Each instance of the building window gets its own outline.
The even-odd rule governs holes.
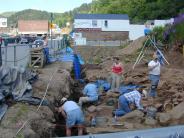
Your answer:
[[[97,20],[92,20],[92,25],[93,27],[97,27]]]
[[[104,25],[106,27],[108,27],[108,22],[109,21],[105,20]]]
[[[6,22],[2,22],[2,25],[5,26],[8,24]]]

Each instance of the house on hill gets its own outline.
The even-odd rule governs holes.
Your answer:
[[[18,23],[18,34],[31,35],[29,34],[39,35],[48,34],[49,30],[49,24],[48,20],[19,20]]]
[[[7,18],[3,16],[0,15],[0,35],[1,33],[5,33],[9,32],[9,28],[7,28]]]
[[[76,14],[74,18],[74,33],[75,41],[77,45],[106,45],[110,44],[115,45],[121,45],[121,44],[129,39],[129,18],[127,14]]]
[[[7,18],[5,17],[0,15],[0,28],[6,28],[7,26]]]

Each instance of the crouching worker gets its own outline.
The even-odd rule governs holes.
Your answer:
[[[84,122],[84,116],[82,111],[79,106],[78,106],[76,102],[72,101],[68,101],[65,97],[61,99],[61,105],[58,109],[57,108],[58,112],[62,113],[63,116],[66,120],[66,136],[71,136],[71,130],[73,126],[74,128],[75,124],[78,128],[78,135],[82,135],[83,134]]]
[[[79,100],[79,104],[82,108],[83,103],[90,103],[98,101],[98,95],[99,97],[98,93],[98,89],[94,82],[96,80],[92,79],[90,80],[86,80],[87,85],[85,86],[82,92],[83,93],[83,97],[80,97]]]
[[[113,115],[118,116],[122,116],[132,111],[130,107],[131,104],[132,106],[132,104],[139,110],[144,111],[143,107],[141,103],[141,99],[142,89],[139,89],[139,92],[138,90],[134,90],[128,93],[126,93],[120,96],[118,102],[118,110],[117,108],[114,112],[113,110]]]

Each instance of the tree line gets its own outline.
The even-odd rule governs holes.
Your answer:
[[[80,13],[112,14],[128,14],[130,19],[131,24],[132,23],[143,23],[148,20],[161,19],[167,19],[172,17],[176,17],[179,13],[184,13],[184,0],[93,0],[92,3],[87,4],[83,4],[79,7],[67,12],[61,13],[54,13],[54,23],[58,24],[60,27],[64,27],[66,24],[66,22],[73,22],[74,16],[75,14]],[[28,9],[28,10],[21,11],[11,15],[8,19],[8,24],[14,26],[16,26],[17,20],[22,19],[27,20],[34,19],[32,20],[41,19],[45,19],[50,20],[50,13],[45,11],[41,11]]]

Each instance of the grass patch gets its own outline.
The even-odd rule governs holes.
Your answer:
[[[20,117],[28,112],[28,109],[26,105],[22,104],[22,106],[21,104],[17,113],[15,115],[11,120],[12,123],[16,123],[19,119],[20,121]]]
[[[125,48],[129,46],[129,44],[125,44],[118,47],[121,49]]]
[[[23,134],[19,134],[15,137],[18,138],[24,138]]]

